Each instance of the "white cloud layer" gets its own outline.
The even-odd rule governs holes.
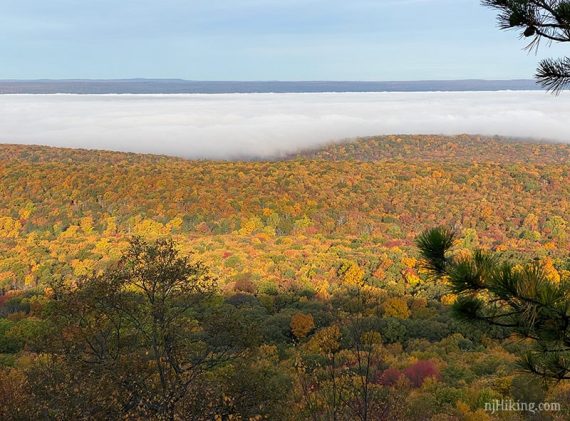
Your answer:
[[[570,93],[556,97],[540,92],[476,92],[433,93],[254,94],[194,95],[0,95],[0,143],[32,144],[166,154],[192,158],[228,159],[253,157],[268,158],[352,137],[387,134],[456,134],[463,133],[531,137],[570,142]]]

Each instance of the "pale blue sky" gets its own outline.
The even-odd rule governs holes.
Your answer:
[[[538,57],[521,50],[525,43],[513,33],[500,32],[496,27],[494,13],[480,6],[478,0],[92,0],[0,0],[0,79],[73,78],[179,78],[197,80],[406,80],[482,78],[493,79],[529,78],[533,75],[538,59],[543,56],[563,54],[563,48],[544,48]]]

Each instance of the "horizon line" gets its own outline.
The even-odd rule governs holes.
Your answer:
[[[422,82],[466,82],[470,81],[493,82],[506,82],[517,81],[532,82],[539,83],[531,78],[514,78],[510,79],[492,78],[471,78],[449,79],[419,79],[397,80],[352,80],[348,79],[344,80],[340,79],[290,79],[290,80],[276,79],[221,80],[223,79],[216,80],[173,78],[130,77],[132,78],[38,78],[30,79],[0,78],[0,82],[41,82],[45,81],[50,82],[81,81],[91,82],[106,81],[172,81],[202,83],[254,83],[349,83],[399,83]]]

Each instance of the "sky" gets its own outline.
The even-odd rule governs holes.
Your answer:
[[[481,78],[488,79],[531,78],[540,57],[563,54],[561,48],[544,46],[538,56],[521,50],[525,43],[514,34],[497,30],[494,12],[481,6],[478,0],[88,0],[1,0],[0,22],[0,79],[43,79],[179,78],[193,80],[413,80]]]
[[[461,133],[531,137],[568,142],[568,122],[570,118],[570,95],[553,96],[540,91],[501,91],[497,92],[464,92],[273,94],[171,95],[0,95],[0,140],[4,143],[39,144],[69,147],[166,154],[188,158],[211,159],[270,158],[304,149],[359,136],[390,134],[457,134]]]

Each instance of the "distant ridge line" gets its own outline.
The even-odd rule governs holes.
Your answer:
[[[534,80],[525,79],[507,80],[486,80],[482,79],[409,81],[197,81],[177,79],[120,79],[110,80],[88,79],[78,79],[60,80],[40,79],[38,80],[0,80],[0,94],[221,94],[244,93],[347,93],[384,92],[419,92],[446,91],[453,92],[515,90],[543,90]]]

